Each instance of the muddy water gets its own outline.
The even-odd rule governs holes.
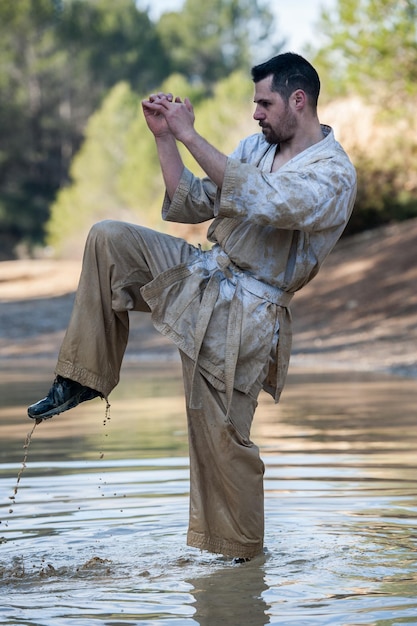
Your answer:
[[[161,372],[161,365],[126,367],[121,384],[112,395],[110,419],[105,420],[105,404],[97,399],[35,428],[16,495],[16,481],[24,454],[23,443],[32,426],[25,414],[25,406],[41,396],[49,386],[49,371],[22,367],[0,373],[0,623],[43,626],[153,624],[216,626],[307,625],[370,625],[417,624],[417,381],[360,374],[305,372],[293,370],[279,408],[266,396],[262,396],[253,431],[253,439],[260,444],[265,465],[266,528],[265,555],[239,567],[227,560],[188,548],[185,543],[188,508],[188,462],[181,380],[176,362]]]

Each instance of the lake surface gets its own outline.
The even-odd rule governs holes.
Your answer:
[[[179,364],[175,362],[125,365],[121,385],[112,393],[110,419],[105,419],[105,403],[97,399],[35,427],[28,450],[22,446],[33,425],[26,416],[26,406],[46,394],[51,382],[50,370],[42,366],[2,367],[0,385],[0,621],[1,625],[72,626],[124,626],[128,624],[187,626],[333,625],[337,626],[417,624],[417,381],[360,373],[305,371],[292,369],[280,406],[262,393],[251,437],[260,447],[265,465],[266,531],[264,555],[244,565],[233,565],[230,561],[185,546],[189,495],[187,439]],[[25,451],[28,457],[15,495],[15,488]]]

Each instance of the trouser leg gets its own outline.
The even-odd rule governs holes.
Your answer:
[[[129,325],[128,310],[150,311],[140,294],[140,288],[166,269],[187,260],[194,249],[184,240],[131,224],[108,220],[97,224],[90,231],[85,248],[81,274],[70,322],[59,354],[56,373],[99,391],[106,397],[118,383],[121,365],[128,339]]]
[[[256,383],[250,396],[234,390],[229,417],[227,417],[227,404],[225,394],[215,389],[201,374],[197,373],[200,378],[200,387],[202,395],[202,409],[187,409],[189,436],[190,462],[190,516],[187,540],[188,545],[213,552],[235,557],[252,557],[262,552],[264,531],[264,504],[263,481],[264,465],[259,455],[259,448],[250,441],[250,429],[261,385],[261,377]],[[187,356],[181,353],[185,388],[188,408],[191,389],[193,363]]]

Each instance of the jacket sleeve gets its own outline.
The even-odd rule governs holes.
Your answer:
[[[318,157],[302,164],[287,165],[275,172],[264,172],[254,165],[231,158],[228,159],[224,181],[219,201],[216,205],[216,213],[219,217],[242,218],[258,224],[282,229],[312,232],[340,226],[346,222],[352,210],[356,192],[356,176],[355,171],[347,156],[343,154]]]
[[[184,168],[180,182],[172,200],[165,193],[162,209],[162,216],[164,220],[169,221],[192,224],[200,223],[214,218],[218,211],[217,207],[220,200],[220,192],[215,184],[207,177],[199,178],[193,175],[191,171],[186,168]],[[245,160],[244,150],[245,142],[241,141],[229,157],[239,160]]]
[[[214,207],[217,195],[217,186],[207,177],[201,179],[195,176],[185,167],[181,179],[173,198],[170,200],[166,193],[162,208],[162,216],[164,220],[169,221],[192,224],[200,223],[214,218]]]

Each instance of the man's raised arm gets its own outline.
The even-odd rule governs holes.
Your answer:
[[[175,137],[170,130],[163,114],[152,106],[155,101],[159,101],[163,98],[172,99],[172,94],[161,94],[151,95],[148,100],[142,101],[142,107],[146,122],[154,136],[163,177],[168,196],[172,200],[179,183],[184,167],[182,159],[178,149]]]
[[[164,160],[171,151],[170,157],[174,157],[174,147],[167,141],[166,130],[170,133],[172,141],[178,140],[182,142],[210,179],[220,188],[222,187],[227,160],[226,156],[214,147],[195,130],[194,123],[195,118],[193,108],[188,98],[183,101],[178,97],[173,100],[171,94],[159,94],[152,97],[143,104],[146,118],[149,126],[153,132],[150,122],[151,112],[155,114],[156,118],[162,117],[165,123],[165,130],[159,138],[164,137],[163,145],[159,146],[157,139],[158,153],[163,148]],[[164,166],[172,170],[171,176],[178,165],[178,160],[176,166],[165,161],[163,165],[161,160],[161,165],[164,173]],[[176,146],[177,157],[183,168],[183,163]],[[170,179],[170,183],[175,182],[175,174]],[[168,196],[170,194],[167,186]]]

